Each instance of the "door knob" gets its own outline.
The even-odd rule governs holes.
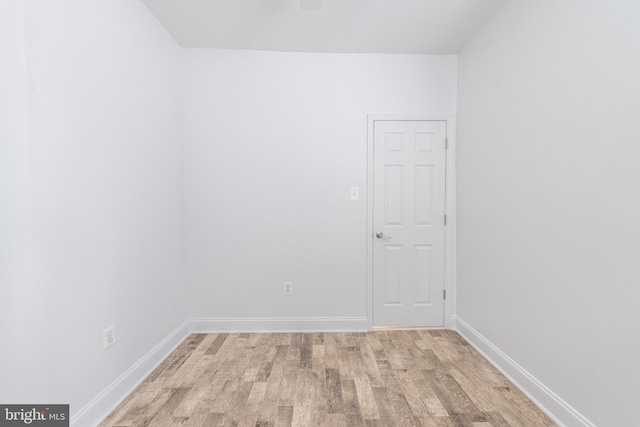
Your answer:
[[[386,236],[382,233],[384,232],[377,232],[376,235],[377,238],[380,239],[391,239],[391,237]]]

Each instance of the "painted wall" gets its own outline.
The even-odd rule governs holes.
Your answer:
[[[217,318],[366,317],[366,251],[367,113],[410,113],[443,114],[456,112],[456,56],[311,54],[185,49],[183,71],[185,150],[185,183],[187,238],[187,276],[192,317]],[[360,201],[349,200],[349,187],[360,187]],[[284,281],[293,281],[294,293],[285,297],[282,289]]]
[[[6,402],[13,391],[7,386],[9,373],[20,377],[21,382],[28,383],[35,381],[36,374],[21,362],[25,356],[17,349],[34,347],[29,343],[35,340],[33,334],[26,334],[22,322],[31,320],[37,313],[38,294],[33,285],[32,271],[33,251],[30,194],[28,130],[27,123],[27,93],[25,43],[23,31],[24,14],[21,0],[9,0],[0,3],[0,82],[0,299],[0,340],[2,348],[0,352],[0,399]]]
[[[183,277],[182,149],[180,143],[179,89],[176,58],[178,47],[142,3],[125,0],[7,1],[0,5],[0,45],[3,65],[0,80],[2,187],[1,289],[3,304],[1,326],[0,403],[71,403],[72,416],[183,322],[186,316]],[[115,322],[117,344],[106,352],[102,347],[102,329]]]
[[[640,146],[640,27],[636,24],[640,11],[639,3],[620,0],[605,2],[573,0],[509,1],[459,55],[458,152],[458,315],[580,413],[598,426],[637,425],[640,344],[637,331],[640,318],[637,302],[640,296],[640,198],[638,193]]]

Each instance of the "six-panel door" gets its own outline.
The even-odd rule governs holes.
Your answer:
[[[446,143],[446,121],[410,121],[374,121],[373,223],[374,227],[373,246],[373,316],[374,326],[434,327],[443,326],[445,178]]]

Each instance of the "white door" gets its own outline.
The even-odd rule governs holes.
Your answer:
[[[373,200],[373,326],[426,327],[437,327],[444,325],[444,277],[446,126],[446,121],[382,121],[374,121]]]

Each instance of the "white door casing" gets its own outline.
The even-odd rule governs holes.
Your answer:
[[[413,120],[378,120],[373,122],[373,260],[373,325],[377,327],[385,326],[410,327],[442,327],[444,323],[445,219],[446,159],[447,121]]]

